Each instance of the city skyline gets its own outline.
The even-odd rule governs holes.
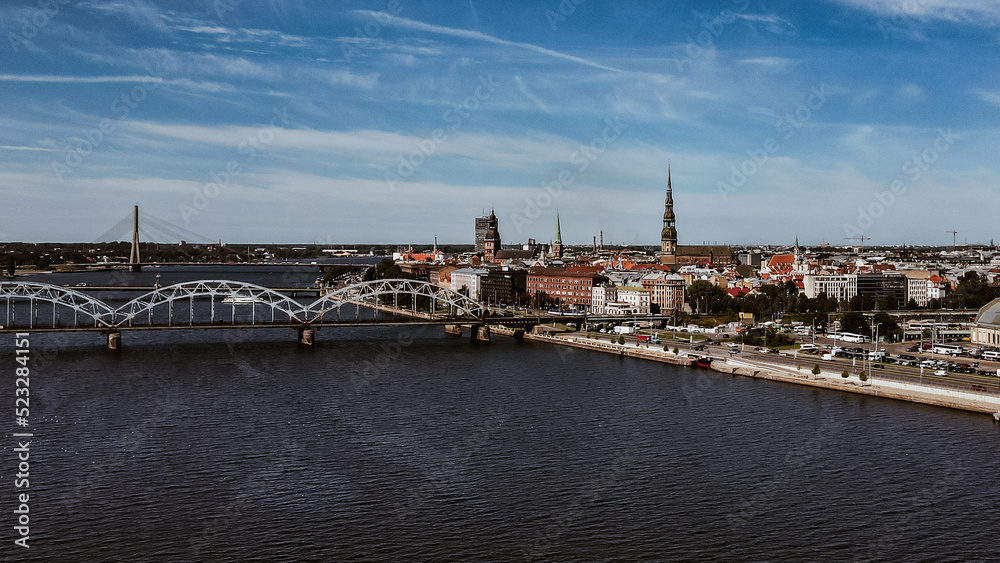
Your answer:
[[[0,7],[4,57],[0,82],[6,103],[1,111],[0,180],[7,204],[0,211],[0,240],[72,242],[94,240],[137,203],[150,214],[205,236],[229,242],[402,243],[439,237],[442,244],[472,244],[471,217],[494,207],[504,242],[550,241],[559,208],[565,245],[586,245],[603,229],[606,243],[656,246],[670,163],[679,243],[786,244],[798,235],[804,245],[845,245],[862,233],[875,245],[950,245],[956,229],[958,242],[986,243],[995,237],[991,212],[999,202],[994,154],[1000,87],[983,66],[997,48],[1000,6],[980,0],[908,2],[842,0],[763,6],[745,0],[616,6],[571,0],[539,4],[303,3],[280,9],[224,0],[216,3],[92,2],[46,6],[20,1]]]

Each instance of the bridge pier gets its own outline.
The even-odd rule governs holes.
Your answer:
[[[120,350],[121,344],[121,333],[116,331],[112,331],[107,333],[107,346],[109,350],[117,351]]]
[[[462,329],[460,325],[445,325],[445,334],[462,335]]]
[[[298,340],[299,344],[308,346],[312,346],[314,343],[314,337],[315,329],[302,327],[298,329]]]
[[[491,340],[490,335],[491,335],[489,325],[471,325],[471,336],[474,341],[478,340],[479,341],[489,342]]]

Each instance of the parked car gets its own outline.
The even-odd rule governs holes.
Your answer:
[[[947,376],[947,371],[943,369],[938,369],[934,371],[934,375],[939,376]]]

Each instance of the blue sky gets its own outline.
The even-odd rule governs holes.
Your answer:
[[[657,244],[668,164],[672,170],[680,243],[771,243],[844,244],[863,233],[875,244],[947,244],[955,228],[960,243],[999,240],[997,147],[1000,140],[1000,4],[990,0],[884,0],[604,2],[585,0],[526,2],[290,2],[103,0],[12,1],[0,6],[0,240],[92,241],[139,204],[143,211],[210,238],[233,242],[404,243],[472,243],[474,216],[495,207],[504,243],[552,239],[557,208],[566,244],[588,243],[603,229],[605,243]]]

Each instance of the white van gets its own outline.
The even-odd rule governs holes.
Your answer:
[[[996,351],[987,351],[982,353],[982,359],[992,361],[1000,361],[1000,352]]]

